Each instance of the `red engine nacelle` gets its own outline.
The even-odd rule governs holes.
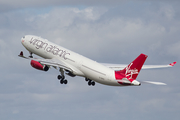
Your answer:
[[[30,63],[33,68],[44,71],[48,71],[49,69],[50,68],[46,65],[41,65],[38,61],[32,60],[31,59],[31,63]]]

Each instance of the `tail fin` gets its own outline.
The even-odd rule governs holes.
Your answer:
[[[136,79],[145,61],[148,56],[144,54],[140,54],[137,58],[126,67],[122,70],[118,71],[115,72],[121,75],[119,76],[123,76],[126,77],[129,81],[133,82],[132,81]]]

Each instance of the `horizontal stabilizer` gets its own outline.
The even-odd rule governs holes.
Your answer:
[[[127,84],[131,84],[132,83],[128,80],[116,80],[119,82]]]
[[[140,83],[145,83],[158,85],[167,85],[167,84],[160,82],[148,81],[144,81]]]

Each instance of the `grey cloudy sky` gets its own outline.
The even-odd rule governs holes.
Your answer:
[[[89,1],[73,0],[67,0],[61,1],[57,0],[45,1],[26,0],[28,1],[16,0],[12,1],[6,0],[0,0],[0,52],[1,60],[0,65],[1,69],[0,76],[0,119],[5,120],[35,120],[40,119],[47,120],[51,119],[56,120],[61,119],[98,120],[102,119],[107,120],[111,119],[113,120],[120,119],[127,120],[132,119],[137,120],[141,119],[152,120],[157,120],[161,119],[166,120],[172,119],[179,120],[180,104],[179,72],[180,48],[180,14],[179,1],[152,1],[148,0],[144,1],[132,1],[124,0],[120,1],[114,0],[109,1],[93,0]],[[162,86],[148,85],[144,84],[138,87],[117,87],[105,86],[97,83],[95,87],[89,87],[83,78],[79,77],[72,78],[67,76],[69,81],[68,85],[60,85],[56,78],[59,73],[56,69],[51,69],[47,72],[40,71],[33,69],[30,65],[30,61],[22,59],[17,56],[22,49],[26,55],[30,55],[23,47],[20,42],[21,37],[28,34],[40,36],[83,55],[99,62],[112,63],[121,63],[128,64],[141,53],[145,53],[149,56],[145,64],[167,64],[177,60],[177,65],[169,69],[147,70],[142,70],[137,80],[145,81],[150,80],[164,82],[168,84],[167,86]]]

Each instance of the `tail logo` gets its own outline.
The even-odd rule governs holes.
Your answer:
[[[138,74],[138,72],[139,74],[138,69],[134,68],[135,69],[131,69],[131,66],[134,64],[132,63],[131,62],[129,66],[125,68],[126,70],[125,74],[127,78],[132,79],[132,78],[134,74]]]

